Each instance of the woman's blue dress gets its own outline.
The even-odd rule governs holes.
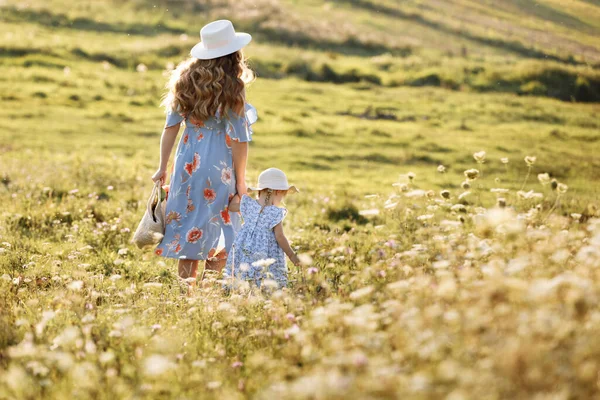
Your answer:
[[[198,260],[206,260],[215,254],[221,233],[223,233],[226,254],[232,246],[235,234],[241,228],[239,213],[229,213],[228,209],[229,199],[236,193],[236,182],[233,167],[231,141],[248,142],[252,139],[251,125],[257,120],[256,108],[246,103],[245,112],[241,116],[229,111],[225,117],[217,115],[207,120],[196,124],[173,111],[167,113],[166,127],[173,126],[184,122],[185,128],[178,145],[166,206],[166,226],[165,235],[160,244],[156,247],[155,254],[171,258]]]

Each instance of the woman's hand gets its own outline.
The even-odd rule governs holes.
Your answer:
[[[164,184],[166,179],[166,170],[162,169],[159,168],[152,177],[152,181],[156,183],[158,181],[160,181],[161,184]]]
[[[243,195],[248,193],[248,190],[245,182],[243,181],[239,182],[237,182],[236,187],[236,191],[240,198],[240,200]]]

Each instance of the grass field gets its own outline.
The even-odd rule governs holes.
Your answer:
[[[578,399],[600,395],[599,361],[600,227],[598,216],[600,150],[600,3],[592,0],[557,1],[385,0],[127,1],[3,0],[0,5],[0,307],[0,398],[328,398],[501,398]],[[168,70],[185,57],[204,23],[224,16],[255,37],[247,52],[259,78],[248,90],[248,99],[259,111],[248,167],[252,182],[262,169],[273,166],[283,169],[302,192],[288,199],[287,233],[307,261],[303,268],[290,268],[290,288],[267,297],[251,289],[225,295],[215,275],[192,297],[184,297],[174,264],[132,247],[130,240],[151,187],[164,115],[159,106]],[[468,181],[463,171],[476,168],[480,175]],[[485,150],[485,162],[477,162],[472,154]]]

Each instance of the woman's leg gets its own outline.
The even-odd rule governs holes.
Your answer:
[[[178,272],[181,279],[196,278],[197,274],[198,264],[198,260],[190,260],[180,259],[178,263]]]
[[[180,259],[178,263],[178,267],[179,277],[184,280],[185,280],[188,285],[188,289],[187,293],[189,297],[190,296],[196,284],[195,279],[197,275],[198,264],[199,264],[198,260],[186,260]],[[194,281],[188,280],[188,278],[194,278]]]
[[[207,270],[215,271],[219,273],[220,273],[225,266],[227,261],[227,255],[225,251],[221,251],[215,256],[211,258],[210,258],[206,261],[205,268]]]

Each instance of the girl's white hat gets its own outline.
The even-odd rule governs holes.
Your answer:
[[[269,168],[264,171],[259,175],[258,179],[258,183],[257,187],[251,187],[247,189],[250,191],[258,191],[266,189],[279,190],[288,190],[293,193],[297,193],[298,189],[294,185],[290,185],[284,172],[279,169],[275,168]]]
[[[251,41],[251,35],[242,32],[236,33],[230,20],[218,20],[205,25],[200,32],[201,42],[195,45],[191,51],[191,55],[196,58],[204,60],[212,59],[231,54],[241,49]]]

